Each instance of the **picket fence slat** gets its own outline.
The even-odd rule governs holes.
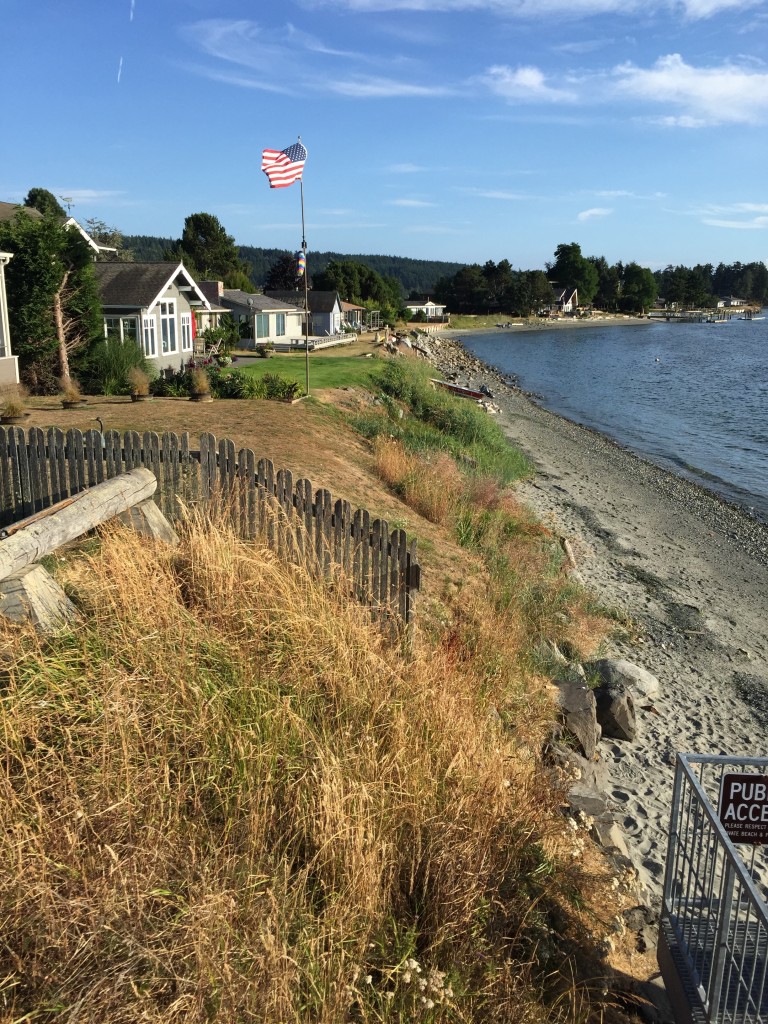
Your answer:
[[[0,525],[7,525],[31,515],[105,480],[143,465],[152,470],[159,484],[154,498],[170,519],[180,518],[188,507],[220,508],[240,536],[250,540],[261,536],[280,558],[303,565],[310,573],[327,577],[338,572],[349,581],[351,593],[391,630],[412,623],[414,594],[420,588],[421,573],[415,544],[400,528],[390,532],[386,520],[372,520],[368,510],[357,509],[323,489],[314,490],[309,479],[295,480],[289,469],[276,470],[270,459],[258,459],[250,448],[237,451],[233,440],[204,433],[199,437],[199,451],[192,450],[189,434],[105,431],[50,428],[42,429],[0,428]]]

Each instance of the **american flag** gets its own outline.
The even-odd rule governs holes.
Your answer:
[[[307,155],[307,150],[300,141],[281,151],[269,149],[263,150],[261,169],[267,174],[271,188],[277,188],[286,187],[301,179]]]

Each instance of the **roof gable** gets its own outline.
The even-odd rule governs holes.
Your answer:
[[[210,302],[200,290],[182,263],[159,262],[155,263],[95,263],[94,268],[103,307],[127,307],[151,309],[162,299],[170,285],[181,281],[193,291],[195,297],[190,302],[210,310]]]

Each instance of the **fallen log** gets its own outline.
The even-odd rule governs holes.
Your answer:
[[[0,582],[60,547],[135,505],[152,497],[157,487],[156,477],[148,468],[138,468],[91,487],[67,502],[53,513],[24,527],[5,539],[0,540]]]

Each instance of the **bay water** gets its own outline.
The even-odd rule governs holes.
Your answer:
[[[505,375],[514,377],[522,390],[533,393],[540,405],[608,436],[638,454],[721,495],[768,523],[768,319],[748,321],[735,318],[718,324],[647,321],[641,323],[530,330],[513,329],[460,336],[466,348]]]

